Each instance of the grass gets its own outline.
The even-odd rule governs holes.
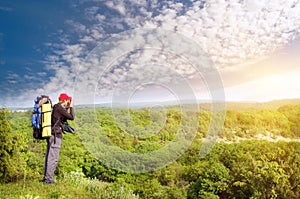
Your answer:
[[[81,198],[79,199],[88,198],[94,199],[99,198],[112,199],[137,199],[138,197],[128,187],[120,186],[115,183],[110,183],[102,182],[98,180],[85,178],[81,173],[77,172],[73,172],[70,174],[68,174],[64,177],[58,180],[56,184],[46,185],[42,182],[37,180],[25,181],[27,182],[22,181],[13,183],[0,184],[0,195],[1,199],[52,199],[72,199]]]
[[[14,183],[2,184],[0,186],[0,193],[1,199],[9,199],[24,198],[28,199],[30,198],[34,199],[39,198],[39,199],[48,198],[62,199],[73,198],[94,198],[91,192],[88,192],[85,188],[81,188],[77,186],[73,186],[69,184],[58,182],[55,184],[49,185],[45,185],[41,182],[40,182],[36,180],[35,181],[19,182]]]

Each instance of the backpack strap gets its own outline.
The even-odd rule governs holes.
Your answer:
[[[56,142],[56,131],[54,131],[54,145]],[[55,128],[57,124],[58,124],[59,120],[57,120],[53,126],[52,130],[53,128],[54,130],[54,126]]]

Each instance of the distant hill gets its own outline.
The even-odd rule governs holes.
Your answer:
[[[281,100],[276,100],[265,102],[226,102],[225,105],[225,109],[228,110],[248,110],[267,109],[277,109],[282,106],[285,105],[289,105],[300,104],[300,99],[283,99]],[[198,102],[200,110],[211,110],[212,103],[210,102]],[[187,102],[184,107],[193,110],[196,106]],[[180,106],[178,105],[173,105],[169,104],[171,105],[166,105],[166,107],[173,108],[177,108]],[[222,105],[222,103],[220,102],[214,102],[214,104],[218,104]]]
[[[100,107],[104,107],[111,108],[109,107],[118,108],[126,108],[137,109],[150,107],[155,108],[163,108],[161,107],[170,108],[179,108],[179,106],[186,109],[195,110],[195,106],[194,101],[189,100],[185,100],[181,102],[181,105],[179,101],[174,101],[152,102],[141,102],[128,104],[116,103],[113,104],[107,103],[92,105],[81,105],[77,106],[83,108]],[[300,104],[300,98],[296,98],[298,99],[288,99],[276,100],[265,102],[226,102],[225,105],[225,109],[228,110],[233,110],[266,109],[277,109],[282,106],[284,105],[293,104]],[[203,101],[198,101],[199,107],[202,110],[210,110],[210,108],[212,104],[211,102]],[[216,104],[223,104],[220,102],[213,102]]]
[[[88,104],[76,105],[75,107],[80,109],[91,108],[102,108],[100,107],[107,108],[128,108],[135,109],[151,107],[152,108],[163,108],[161,107],[170,108],[179,108],[180,105],[182,108],[194,110],[195,108],[194,100],[185,100],[181,102],[175,101],[152,102],[141,102],[128,104],[118,103],[110,104],[112,103],[92,104]],[[265,102],[229,102],[231,101],[225,103],[226,107],[226,110],[233,110],[266,109],[277,109],[281,106],[291,104],[291,105],[296,104],[300,104],[300,98],[295,99],[288,99],[276,100]],[[32,111],[32,107],[6,107],[13,112],[21,112]],[[205,101],[198,101],[200,109],[205,110],[210,110],[212,103]],[[221,104],[223,103],[217,102],[213,102],[216,104]]]
[[[277,109],[282,106],[284,105],[293,104],[300,104],[300,99],[296,98],[298,99],[289,99],[275,100],[267,102],[227,102],[226,105],[226,109],[229,110],[235,110],[254,109]]]

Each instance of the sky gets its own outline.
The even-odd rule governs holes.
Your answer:
[[[133,103],[142,101],[197,100],[252,101],[258,102],[290,98],[300,98],[300,57],[300,0],[182,0],[165,1],[151,0],[116,0],[112,1],[98,0],[35,1],[1,0],[0,8],[0,105],[7,107],[31,107],[36,96],[43,94],[48,95],[56,102],[58,94],[65,92],[72,96],[77,104],[109,102]]]

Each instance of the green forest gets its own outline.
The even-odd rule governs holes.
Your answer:
[[[230,198],[242,199],[251,198],[268,198],[296,199],[300,198],[300,104],[287,104],[274,108],[227,108],[221,130],[215,133],[215,142],[210,150],[204,155],[200,155],[205,137],[209,136],[208,132],[213,115],[209,109],[191,110],[182,110],[178,107],[166,107],[161,112],[148,108],[130,109],[130,110],[119,108],[115,110],[103,107],[89,108],[75,108],[76,119],[69,124],[78,129],[76,134],[67,133],[63,135],[63,141],[58,165],[55,175],[57,182],[53,185],[46,185],[42,184],[46,140],[37,141],[32,137],[31,112],[12,112],[3,107],[0,112],[0,196],[5,199],[18,198],[34,199],[41,198],[118,198],[122,199],[141,198],[173,199],[186,198],[201,198],[205,199]],[[89,149],[95,147],[85,145],[86,140],[95,144],[108,142],[119,149],[135,154],[151,154],[167,146],[173,147],[172,143],[177,143],[174,147],[174,151],[179,150],[180,146],[186,144],[187,148],[174,160],[160,168],[142,172],[130,172],[117,169],[98,158]],[[99,157],[112,155],[112,153],[100,153],[103,148],[99,147]],[[182,135],[192,141],[188,144],[180,140]],[[189,118],[197,118],[191,122]],[[160,159],[168,158],[164,156]]]

